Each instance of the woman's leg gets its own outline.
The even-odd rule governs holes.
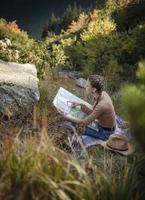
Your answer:
[[[112,133],[113,135],[113,132],[104,130],[104,129],[100,127],[99,126],[97,130],[95,130],[87,126],[84,131],[82,135],[86,135],[97,139],[103,140],[107,140]]]

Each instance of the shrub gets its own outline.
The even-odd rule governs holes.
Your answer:
[[[8,46],[4,49],[3,50],[0,46],[0,59],[7,61],[13,62],[26,63],[31,63],[35,64],[38,70],[38,73],[39,77],[43,77],[46,73],[47,70],[48,72],[48,67],[49,67],[47,63],[49,59],[48,51],[47,49],[47,45],[43,42],[36,41],[33,39],[29,38],[26,32],[20,30],[17,24],[16,25],[16,21],[11,22],[7,22],[3,19],[1,19],[0,22],[0,38],[2,39],[9,38],[12,44],[11,46]]]
[[[129,85],[122,89],[122,98],[123,104],[125,107],[126,113],[130,122],[132,129],[133,132],[136,138],[137,138],[143,149],[145,152],[145,133],[144,135],[145,129],[145,111],[144,107],[145,101],[145,96],[144,92],[145,88],[145,63],[144,62],[140,63],[139,62],[139,67],[137,71],[138,83],[135,85]]]

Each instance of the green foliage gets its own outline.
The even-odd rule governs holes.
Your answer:
[[[111,59],[110,59],[108,64],[105,68],[103,74],[106,79],[108,91],[109,90],[113,91],[111,92],[118,91],[120,87],[121,78],[122,68],[122,66],[118,63],[117,59],[113,58]]]
[[[144,43],[145,39],[145,22],[140,24],[139,24],[136,26],[137,27],[133,29],[132,34],[132,41],[129,42],[131,43],[130,46],[132,45],[132,49],[131,50],[134,55],[136,54],[136,58],[137,56],[139,60],[140,59],[145,58],[145,41]]]
[[[138,84],[134,85],[129,85],[124,88],[122,92],[123,105],[124,105],[126,112],[132,128],[132,130],[134,134],[138,140],[145,152],[145,111],[144,107],[145,103],[145,92],[144,94],[145,88],[145,63],[140,63],[139,66],[137,73],[138,80]]]
[[[118,64],[121,55],[120,51],[123,39],[122,35],[116,34],[114,32],[114,34],[106,36],[101,36],[100,34],[95,38],[83,43],[78,42],[75,46],[70,47],[69,51],[70,59],[74,68],[79,69],[83,69],[85,75],[87,76],[92,73],[103,73],[107,75],[107,69],[110,64],[111,61],[112,63],[112,59],[115,59]],[[118,69],[119,72],[122,69]],[[117,65],[120,66],[120,64]]]
[[[47,71],[46,68],[48,68],[48,64],[47,64],[49,57],[47,47],[45,43],[43,42],[36,42],[35,40],[28,37],[27,33],[24,33],[26,32],[20,30],[17,25],[16,22],[7,22],[3,19],[0,19],[0,37],[1,41],[4,41],[6,37],[7,38],[10,40],[11,44],[12,45],[6,45],[6,47],[4,49],[1,45],[0,48],[0,59],[7,61],[13,62],[26,63],[31,63],[35,64],[38,70],[38,73],[39,77],[43,77]]]
[[[115,32],[115,25],[111,19],[107,16],[102,16],[104,15],[103,13],[103,9],[102,12],[101,10],[99,14],[98,12],[98,15],[96,19],[89,22],[87,28],[88,29],[85,29],[81,35],[81,37],[82,41],[86,41],[90,40],[99,35],[103,35],[103,36],[111,34],[114,30]]]
[[[61,34],[57,35],[49,32],[49,35],[44,42],[47,47],[47,44],[49,48],[48,55],[48,65],[52,68],[57,72],[58,66],[68,69],[68,68],[76,70],[83,70],[85,76],[94,73],[100,73],[104,75],[108,79],[113,91],[120,87],[121,80],[125,81],[129,80],[131,81],[135,79],[135,72],[137,64],[140,60],[145,58],[145,47],[144,43],[145,39],[144,37],[145,29],[143,18],[138,18],[139,21],[132,26],[131,27],[128,32],[124,31],[119,32],[118,26],[122,29],[118,22],[111,17],[114,16],[114,13],[125,12],[129,9],[133,8],[133,14],[135,9],[137,13],[139,12],[138,8],[140,8],[144,1],[139,1],[117,0],[119,1],[107,0],[105,6],[98,9],[94,9],[93,11],[81,13],[80,16],[76,11],[77,9],[74,5],[74,11],[69,5],[61,20],[66,19],[65,20],[72,16],[71,11],[73,14],[73,11],[77,13],[76,18],[71,22],[66,31],[62,31]],[[52,25],[56,28],[55,24],[59,24],[60,20],[53,15],[52,16]],[[124,20],[123,15],[120,15],[119,20]],[[115,75],[114,82],[110,81]],[[113,72],[111,76],[111,71]],[[127,20],[124,21],[127,23]]]
[[[23,63],[27,62],[36,64],[39,76],[43,77],[50,73],[57,74],[57,72],[60,68],[67,69],[83,70],[85,76],[94,73],[104,74],[107,80],[108,79],[113,90],[117,89],[121,80],[134,80],[137,64],[140,60],[145,58],[145,47],[144,43],[145,39],[145,29],[144,18],[138,18],[136,22],[127,32],[122,29],[120,24],[113,17],[115,13],[125,12],[133,8],[132,13],[137,12],[140,16],[140,10],[144,4],[144,0],[136,1],[121,0],[115,1],[111,0],[107,0],[104,7],[97,8],[91,11],[84,12],[74,4],[73,6],[69,5],[61,19],[52,14],[51,18],[48,25],[51,28],[46,28],[44,34],[49,35],[45,40],[37,41],[30,39],[26,33],[20,30],[14,22],[9,23],[4,20],[0,20],[0,38],[8,38],[12,41],[12,46],[4,50],[0,49],[0,58],[8,61],[23,62]],[[124,20],[123,15],[120,15],[119,20]],[[114,75],[115,76],[114,83],[110,81]],[[118,25],[121,31],[118,31]]]
[[[56,79],[58,78],[58,69],[59,71],[64,64],[65,66],[66,60],[67,58],[61,45],[57,44],[59,45],[55,44],[52,44],[51,49],[50,59],[49,62],[49,66],[51,70],[53,78]]]
[[[145,85],[145,61],[141,61],[143,62],[139,62],[139,69],[138,69],[136,74],[138,79],[141,81],[139,82],[143,82],[141,83]]]
[[[40,82],[39,87],[41,101],[38,103],[42,105],[39,106],[42,106],[43,109],[46,105],[46,107],[50,106],[52,102],[52,98],[48,90],[47,86],[46,86]]]
[[[135,71],[139,60],[145,57],[144,40],[145,42],[144,33],[144,22],[139,21],[137,25],[132,27],[128,32],[118,32],[116,29],[116,22],[112,18],[112,14],[119,9],[124,10],[130,6],[129,1],[118,1],[118,6],[113,0],[108,0],[105,7],[100,10],[95,10],[89,13],[84,15],[80,15],[80,18],[72,23],[69,27],[68,31],[64,35],[68,33],[73,33],[76,37],[76,41],[68,48],[66,46],[65,51],[71,66],[76,70],[83,70],[86,77],[87,76],[92,73],[101,73],[105,74],[106,78],[111,75],[107,75],[108,68],[110,68],[109,71],[111,71],[111,65],[112,65],[112,72],[115,64],[110,64],[114,60],[118,66],[117,72],[118,85],[121,80],[128,80],[132,81],[135,77]],[[136,1],[130,5],[138,6],[138,2]],[[115,83],[113,87],[116,85]]]

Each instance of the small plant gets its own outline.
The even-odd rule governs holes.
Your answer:
[[[124,89],[123,87],[122,96],[122,101],[123,101],[126,112],[126,116],[127,115],[131,125],[133,133],[138,140],[142,147],[145,152],[145,133],[144,135],[145,127],[145,111],[144,107],[145,101],[145,96],[144,92],[145,88],[145,64],[144,62],[140,62],[139,65],[139,67],[137,71],[138,83],[135,85],[127,85]]]

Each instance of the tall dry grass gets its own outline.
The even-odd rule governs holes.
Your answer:
[[[49,129],[48,124],[48,114],[47,107],[44,106],[41,113],[41,124],[36,128],[40,127],[39,131],[32,134],[21,137],[23,130],[20,128],[15,129],[15,134],[4,142],[3,150],[0,155],[0,199],[12,199],[16,200],[35,199],[58,199],[62,200],[77,199],[83,199],[94,200],[98,199],[102,200],[111,199],[117,200],[128,199],[126,200],[135,199],[139,199],[143,198],[143,194],[142,189],[140,192],[136,160],[134,157],[128,158],[105,151],[97,147],[93,148],[88,151],[85,151],[85,159],[80,159],[74,154],[68,154],[53,144],[53,138],[49,136],[48,129]],[[37,116],[38,116],[36,112],[34,118],[33,124],[37,125],[38,121]]]

